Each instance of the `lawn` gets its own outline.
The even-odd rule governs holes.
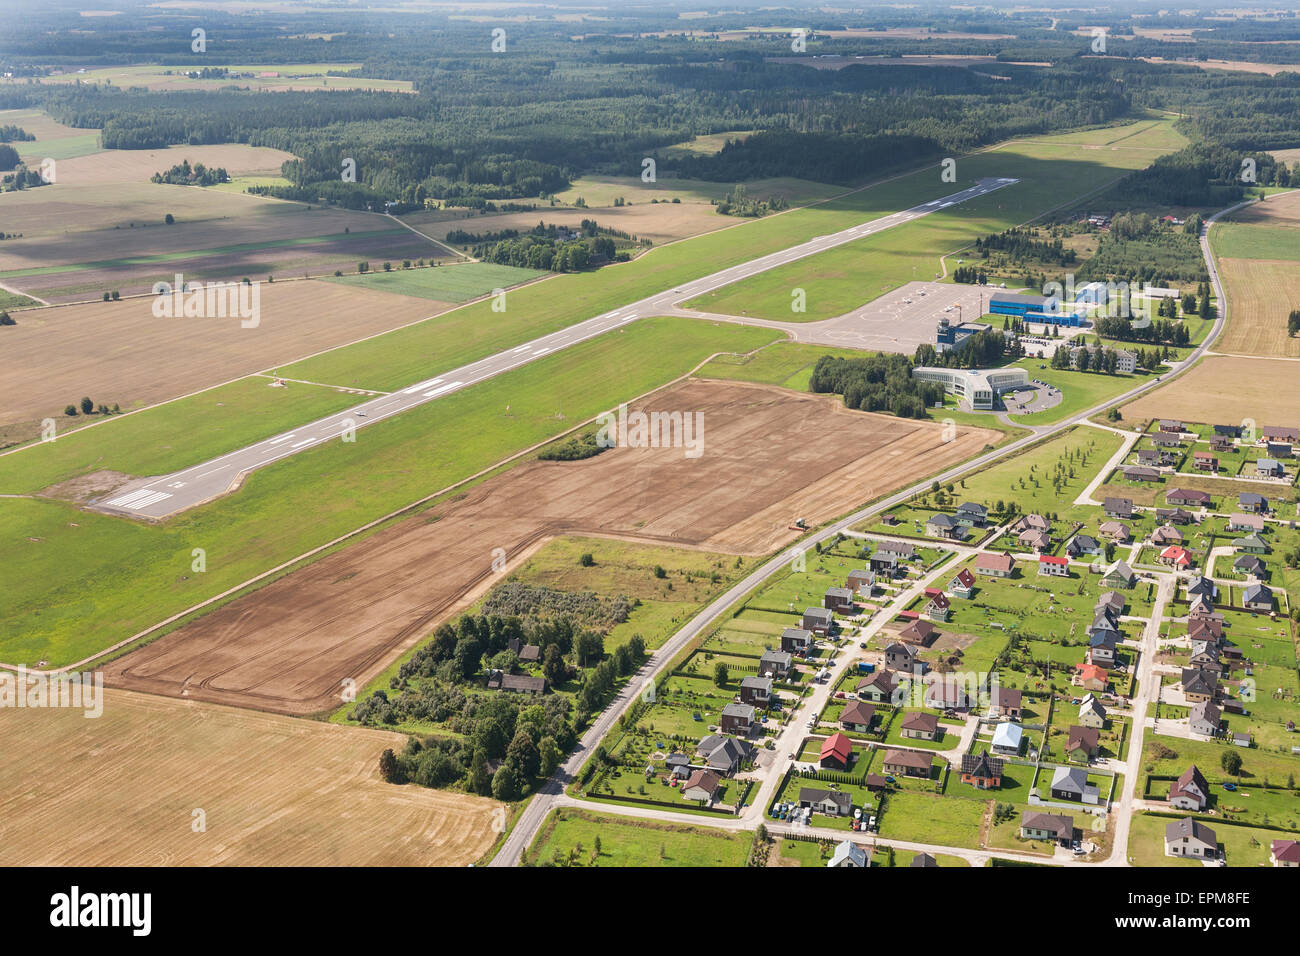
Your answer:
[[[563,808],[552,811],[524,856],[524,865],[565,865],[623,867],[742,867],[747,862],[754,835],[749,832],[730,832],[717,829],[670,824],[581,810]],[[594,851],[597,838],[600,843],[599,855]]]
[[[955,798],[917,791],[892,792],[886,799],[883,817],[880,822],[881,838],[925,844],[979,848],[981,826],[987,805],[985,800]]]
[[[683,374],[708,355],[721,350],[746,351],[771,339],[770,331],[708,325],[684,318],[641,321],[618,335],[600,337],[366,428],[355,442],[323,445],[253,473],[239,493],[175,517],[162,525],[147,525],[79,510],[62,502],[20,498],[0,499],[0,566],[24,569],[24,574],[9,573],[8,600],[0,614],[0,660],[18,662],[45,659],[56,665],[72,662],[288,559],[470,475],[624,400]],[[208,556],[205,574],[190,573],[191,550],[203,546]]]
[[[1271,840],[1287,836],[1279,831],[1224,823],[1211,819],[1206,821],[1213,830],[1229,867],[1268,866]],[[1164,833],[1166,826],[1177,818],[1138,813],[1133,815],[1129,837],[1128,854],[1131,862],[1137,866],[1160,867],[1166,866],[1189,867],[1200,867],[1204,865],[1199,860],[1166,856],[1164,850]]]
[[[395,267],[390,273],[379,270],[366,273],[332,278],[327,281],[447,302],[461,303],[548,275],[542,271],[483,262],[471,262],[430,268],[400,269]]]

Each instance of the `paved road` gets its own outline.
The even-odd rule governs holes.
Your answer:
[[[529,802],[490,865],[495,866],[515,866],[552,808],[558,805],[564,788],[650,677],[668,663],[719,616],[750,591],[783,568],[792,556],[788,550],[761,566],[706,607],[659,649],[583,735],[576,750]],[[1071,427],[1112,406],[1119,405],[1186,372],[1207,351],[1222,331],[1227,305],[1209,247],[1208,236],[1210,226],[1222,216],[1249,203],[1241,203],[1207,218],[1201,237],[1202,250],[1220,307],[1213,325],[1202,344],[1196,347],[1176,370],[1158,379],[1149,379],[1137,387],[1059,423],[987,453],[936,476],[928,477],[803,539],[798,546],[806,550],[895,505],[930,487],[932,480],[944,484],[1013,452]]]
[[[880,232],[1019,182],[1011,178],[988,178],[968,189],[764,256],[681,285],[395,392],[387,394],[285,433],[175,473],[134,482],[93,503],[91,507],[106,512],[158,519],[167,517],[227,493],[248,473],[319,445],[354,435],[356,430],[486,380],[644,317],[670,313],[676,304],[777,267]]]

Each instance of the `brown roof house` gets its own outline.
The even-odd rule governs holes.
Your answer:
[[[1025,839],[1048,840],[1067,846],[1073,839],[1074,827],[1072,816],[1049,814],[1027,810],[1022,812],[1020,828],[1020,836]]]
[[[1006,688],[999,686],[993,691],[991,705],[991,713],[996,716],[1019,721],[1023,715],[1023,693],[1020,689]]]
[[[1085,764],[1097,755],[1099,748],[1099,732],[1096,728],[1084,727],[1076,724],[1069,727],[1065,750],[1068,759]]]
[[[710,770],[698,769],[693,772],[683,785],[682,796],[689,800],[697,800],[707,803],[711,803],[716,799],[721,781],[721,776]]]
[[[1210,791],[1208,783],[1195,765],[1191,765],[1170,787],[1168,802],[1174,807],[1182,810],[1203,811],[1208,806]]]
[[[982,552],[977,556],[976,565],[976,573],[992,577],[1007,578],[1013,575],[1015,567],[1015,561],[1008,552],[996,553]]]
[[[900,724],[900,733],[902,737],[931,740],[935,740],[938,732],[938,717],[933,714],[921,712],[914,712],[906,715]]]
[[[918,618],[900,632],[899,638],[908,643],[926,647],[934,643],[940,632],[928,621]]]
[[[931,773],[933,759],[930,754],[911,750],[887,750],[883,759],[882,769],[889,774],[923,778],[929,779]]]
[[[868,732],[874,720],[876,708],[873,704],[858,700],[850,702],[840,714],[839,723],[846,730],[857,732]]]

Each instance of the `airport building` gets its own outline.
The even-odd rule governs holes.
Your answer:
[[[973,410],[992,410],[996,408],[997,398],[1005,392],[1028,386],[1028,373],[1025,369],[1016,367],[1001,369],[981,370],[929,367],[916,367],[911,372],[913,379],[938,383],[942,386],[947,394],[954,395],[966,401]]]
[[[1068,327],[1078,327],[1086,323],[1081,309],[1068,309],[1063,308],[1059,297],[999,292],[991,296],[989,308],[990,313],[1020,318],[1027,322],[1042,323]]]
[[[968,339],[979,332],[991,329],[990,325],[974,322],[955,324],[951,323],[948,318],[940,318],[936,335],[936,351],[941,353],[961,349]]]

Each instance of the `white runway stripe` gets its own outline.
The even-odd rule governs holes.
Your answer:
[[[124,507],[129,506],[134,502],[153,493],[153,489],[147,488],[142,488],[123,496],[111,500],[105,503],[110,506],[117,507]]]
[[[443,385],[424,393],[423,397],[428,398],[457,387],[464,383],[458,381],[443,384]]]
[[[443,380],[440,378],[433,378],[409,387],[403,390],[401,394],[412,394],[437,384]]]
[[[164,492],[155,492],[147,496],[134,502],[127,507],[131,510],[140,510],[156,503],[172,497],[171,494]]]

